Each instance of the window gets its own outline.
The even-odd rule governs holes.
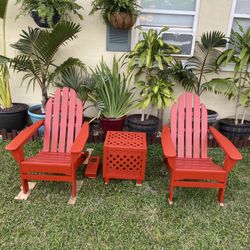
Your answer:
[[[250,1],[248,0],[233,0],[232,10],[231,15],[231,17],[228,29],[228,37],[230,36],[231,32],[232,29],[236,31],[240,30],[239,29],[237,23],[239,23],[243,28],[246,31],[250,25]]]
[[[163,34],[163,38],[169,43],[177,45],[181,48],[180,55],[183,56],[188,56],[193,55],[195,43],[198,17],[200,0],[140,0],[139,4],[142,8],[141,14],[137,24],[142,26],[143,30],[147,30],[153,28],[159,30],[163,27],[167,26],[170,28],[167,32]],[[138,34],[137,37],[138,40]]]

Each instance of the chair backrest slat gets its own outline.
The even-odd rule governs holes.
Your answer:
[[[184,146],[185,148],[184,141],[184,127],[185,119],[183,119],[184,115],[185,102],[185,98],[184,96],[180,98],[179,97],[178,104],[178,113],[177,115],[178,119],[177,123],[178,129],[177,138],[177,142],[178,148],[177,146],[178,156],[180,157],[184,157]]]
[[[208,133],[208,129],[207,114],[207,110],[204,104],[201,104],[201,114],[202,112],[201,119],[201,158],[207,158],[207,143],[208,139],[207,137]]]
[[[81,109],[83,109],[81,100],[77,99],[76,115],[76,121],[75,136],[75,140],[80,131],[82,124],[82,114],[83,110]]]
[[[204,104],[200,104],[200,100],[198,96],[191,93],[185,93],[179,97],[178,102],[173,105],[171,112],[171,135],[173,143],[176,148],[177,152],[177,156],[180,158],[207,158],[207,133],[208,129],[207,122],[207,110]]]
[[[171,125],[170,123],[171,129],[171,136],[173,143],[173,144],[176,149],[177,133],[177,104],[176,103],[172,106],[170,118]]]
[[[193,136],[193,158],[200,158],[200,123],[201,125],[200,118],[200,100],[198,96],[194,96],[194,115]]]
[[[52,99],[49,99],[47,102],[45,110],[46,114],[45,124],[44,129],[44,140],[43,151],[48,152],[50,151],[50,144],[51,134],[51,130],[52,124],[51,126],[52,120],[52,112],[53,106]]]
[[[186,98],[186,111],[185,118],[186,116],[185,132],[185,136],[186,142],[185,140],[186,152],[186,158],[192,158],[192,109],[193,105],[192,101],[193,101],[192,95],[191,93],[187,93]]]
[[[67,127],[68,111],[68,101],[69,89],[67,88],[63,88],[62,92],[62,96],[61,109],[63,112],[61,113],[60,128],[59,145],[59,152],[65,152],[66,146]]]
[[[53,105],[54,107],[52,119],[52,128],[51,145],[51,152],[57,152],[58,148],[58,140],[59,134],[58,136],[59,127],[60,111],[61,97],[61,93],[60,91],[56,91],[55,95],[53,99],[54,99],[54,103]]]
[[[56,90],[54,98],[50,98],[47,103],[46,106],[45,131],[44,134],[44,144],[43,151],[48,152],[70,152],[71,148],[73,144],[74,140],[80,131],[82,124],[83,115],[82,102],[77,98],[74,90],[66,88]]]
[[[76,111],[76,93],[71,88],[70,93],[70,98],[71,96],[69,103],[68,123],[68,128],[67,141],[66,152],[70,152],[71,146],[73,145],[74,135],[75,117]]]

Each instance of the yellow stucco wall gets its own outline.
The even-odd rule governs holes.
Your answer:
[[[110,63],[114,53],[106,51],[106,28],[98,14],[92,16],[88,16],[90,9],[91,0],[80,0],[78,1],[84,8],[83,14],[84,16],[84,20],[80,22],[82,26],[82,30],[77,39],[60,49],[58,56],[58,60],[61,61],[71,56],[80,58],[88,66],[92,67],[96,65],[103,56],[106,61]],[[215,29],[220,30],[226,33],[229,22],[232,2],[232,0],[201,0],[199,17],[197,31],[197,40],[203,32]],[[18,12],[18,6],[15,5],[15,0],[10,0],[7,19],[7,45],[16,42],[22,29],[27,29],[27,26],[36,27],[33,21],[30,17],[21,17],[15,21],[15,18]],[[14,102],[25,102],[29,104],[34,104],[39,103],[41,98],[38,86],[33,93],[32,88],[26,93],[26,85],[20,86],[21,80],[21,74],[11,74],[11,89]],[[208,108],[214,109],[218,111],[221,117],[226,117],[232,115],[234,110],[234,103],[229,101],[223,96],[215,96],[211,93],[207,93],[202,96],[202,99]],[[180,86],[175,86],[175,94],[178,96],[183,90]],[[8,55],[13,56],[15,52],[8,46]],[[222,78],[229,75],[232,73],[226,72],[221,74]],[[74,21],[79,22],[78,18],[74,17]],[[165,117],[168,117],[168,110],[167,108]],[[116,53],[118,57],[122,53]]]

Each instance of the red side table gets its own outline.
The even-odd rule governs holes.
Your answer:
[[[108,184],[110,179],[122,179],[137,180],[137,185],[141,185],[145,177],[146,159],[147,153],[147,149],[146,134],[144,133],[127,132],[119,131],[108,131],[106,136],[104,145],[103,166],[103,177],[106,185]]]

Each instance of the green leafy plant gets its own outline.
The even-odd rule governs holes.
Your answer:
[[[109,23],[109,16],[114,12],[124,12],[129,13],[134,16],[138,16],[139,14],[139,5],[136,4],[136,1],[132,0],[94,0],[91,5],[92,5],[92,9],[90,13],[91,15],[95,13],[97,11],[101,11],[101,14],[105,23]]]
[[[234,74],[233,78],[227,78],[222,82],[216,84],[214,88],[217,92],[227,95],[229,99],[236,99],[235,122],[237,126],[239,119],[239,111],[240,107],[243,107],[243,113],[241,121],[241,124],[244,124],[246,113],[247,108],[249,108],[250,104],[250,76],[248,71],[250,64],[250,26],[245,32],[242,26],[238,24],[239,32],[233,31],[231,36],[229,40],[229,48],[222,53],[217,60],[217,63],[220,67],[221,65],[225,66],[231,63],[235,64],[234,65]]]
[[[85,66],[79,59],[71,57],[64,61],[62,64],[58,65],[55,62],[55,56],[59,48],[63,45],[77,37],[77,33],[79,33],[81,29],[80,25],[67,21],[62,21],[56,25],[52,31],[29,28],[28,31],[22,31],[21,38],[15,43],[10,46],[17,50],[19,54],[13,58],[0,57],[2,61],[7,60],[15,71],[24,73],[23,82],[27,80],[27,85],[28,89],[32,84],[34,89],[36,84],[38,84],[42,91],[42,103],[44,107],[48,98],[48,91],[49,85],[59,77],[64,72],[70,68],[77,67],[81,70],[85,70]]]
[[[55,83],[56,86],[61,87],[66,87],[71,88],[75,90],[78,96],[82,101],[83,103],[83,107],[85,107],[85,102],[89,99],[89,95],[95,88],[95,83],[91,75],[87,73],[88,72],[82,70],[77,67],[71,67],[67,69],[66,69],[62,72],[60,76]]]
[[[10,91],[9,78],[9,73],[8,66],[6,61],[3,61],[3,63],[0,63],[0,108],[5,109],[10,108],[12,105],[12,100]],[[0,19],[2,19],[3,28],[2,31],[3,31],[2,38],[2,46],[3,56],[6,56],[6,16],[7,12],[8,0],[0,0]]]
[[[176,46],[166,43],[162,37],[162,33],[166,32],[169,29],[166,27],[162,29],[158,32],[153,29],[149,29],[148,32],[143,31],[141,27],[137,27],[140,31],[140,39],[133,50],[125,58],[129,60],[128,65],[128,71],[130,74],[135,76],[135,80],[137,85],[141,90],[140,94],[141,98],[139,102],[138,107],[143,110],[142,115],[141,121],[144,121],[145,117],[144,111],[148,108],[146,119],[148,119],[153,107],[157,107],[158,110],[163,109],[173,101],[173,90],[172,88],[174,84],[167,78],[163,76],[163,72],[165,68],[172,67],[175,63],[175,58],[171,55],[177,53],[181,50]]]
[[[119,61],[114,56],[113,61],[112,69],[105,63],[103,59],[100,63],[92,72],[92,78],[95,83],[95,87],[93,92],[89,93],[90,100],[95,104],[98,110],[98,115],[107,118],[119,118],[123,117],[129,113],[133,109],[134,99],[133,101],[134,93],[134,88],[130,88],[127,84],[128,80],[126,75],[119,73],[120,66]]]
[[[195,55],[187,60],[184,64],[180,61],[175,64],[172,68],[166,70],[166,74],[173,76],[175,80],[179,81],[181,83],[185,90],[195,92],[199,97],[202,93],[213,89],[214,84],[217,82],[221,82],[223,80],[216,78],[214,78],[208,81],[206,77],[208,73],[212,73],[217,72],[217,68],[216,61],[221,52],[219,49],[225,47],[227,41],[224,34],[219,31],[210,31],[212,32],[203,33],[201,37],[201,41],[196,42],[196,46]]]
[[[79,12],[82,8],[83,7],[76,3],[76,0],[38,0],[40,1],[34,0],[17,0],[16,2],[21,5],[20,10],[20,14],[17,16],[24,15],[30,15],[34,10],[37,11],[43,22],[47,20],[51,28],[53,24],[53,17],[58,13],[61,17],[62,20],[70,20],[70,16],[69,13],[72,12],[78,16],[81,20],[83,19],[82,15]]]

